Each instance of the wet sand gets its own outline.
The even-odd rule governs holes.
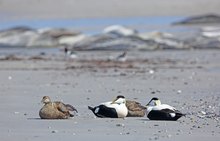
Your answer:
[[[53,50],[53,53],[46,52],[46,55],[31,55],[27,49],[24,54],[14,55],[18,57],[8,57],[1,56],[0,63],[0,89],[1,93],[0,104],[1,111],[0,116],[0,140],[54,140],[107,140],[181,140],[204,140],[217,141],[220,137],[219,107],[220,95],[220,87],[219,89],[220,75],[219,50],[198,50],[176,51],[132,52],[128,52],[128,60],[124,62],[107,61],[109,56],[117,56],[120,52],[78,52],[78,56],[77,60],[73,60],[64,56],[59,50]],[[149,121],[146,117],[140,118],[112,119],[95,118],[91,111],[87,109],[87,105],[94,106],[102,102],[111,100],[119,94],[124,95],[127,99],[136,100],[145,105],[152,97],[159,97],[163,103],[172,105],[187,115],[174,122],[169,121]],[[77,108],[79,112],[77,116],[72,119],[64,120],[43,120],[39,119],[38,112],[42,106],[40,102],[43,95],[48,95],[54,100],[62,100],[66,103],[71,104]]]

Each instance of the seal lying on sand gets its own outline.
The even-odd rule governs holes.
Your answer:
[[[45,104],[44,105],[41,109],[40,108],[39,115],[41,118],[42,119],[66,119],[70,117],[71,117],[75,116],[69,112],[71,111],[73,111],[77,112],[77,111],[72,105],[66,104],[63,103],[58,101],[52,102],[51,101],[49,96],[44,96],[41,102]]]
[[[141,105],[139,102],[128,100],[126,100],[126,106],[128,109],[128,113],[127,117],[144,117],[146,112],[147,107],[146,109],[146,107]]]
[[[127,116],[128,112],[128,110],[125,104],[126,102],[125,97],[120,95],[118,96],[117,96],[115,100],[108,102],[102,103],[99,105],[93,108],[93,107],[88,106],[88,109],[92,111],[97,117],[104,118],[123,118]]]
[[[168,120],[175,121],[179,119],[181,117],[185,115],[186,114],[183,114],[179,111],[177,110],[173,107],[169,105],[165,104],[161,104],[160,100],[159,99],[154,97],[150,101],[146,106],[147,106],[147,110],[146,113],[147,117],[151,120]]]

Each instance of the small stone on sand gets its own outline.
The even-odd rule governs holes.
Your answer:
[[[50,133],[58,133],[58,130],[54,130]]]

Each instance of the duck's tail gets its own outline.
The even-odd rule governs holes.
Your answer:
[[[183,116],[185,116],[187,115],[182,113],[178,112],[180,113],[176,113],[175,120],[177,120]]]
[[[65,104],[65,105],[69,111],[76,111],[74,112],[78,113],[77,109],[71,105],[69,104]]]
[[[94,112],[94,108],[90,106],[88,106],[88,109]]]
[[[187,114],[180,113],[176,113],[176,116],[181,117],[186,115]]]
[[[74,115],[70,113],[70,117],[74,117]]]

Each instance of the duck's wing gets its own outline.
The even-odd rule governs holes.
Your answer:
[[[65,104],[66,108],[70,111],[74,111],[78,113],[77,109],[71,105],[69,104]]]
[[[57,101],[55,102],[53,103],[55,103],[58,110],[64,113],[66,113],[70,111],[73,111],[78,112],[76,108],[69,104],[65,104],[61,102]]]
[[[163,109],[160,111],[171,115],[171,117],[173,117],[177,116],[178,117],[184,116],[186,115],[182,113],[178,110],[167,109]]]
[[[169,113],[175,113],[175,111],[170,109],[163,109],[159,111],[162,111],[160,112]]]
[[[112,105],[112,101],[107,101],[109,102],[104,102],[99,105],[104,105],[108,107]]]
[[[58,110],[63,113],[68,113],[69,111],[65,104],[61,102],[53,102],[55,103]]]
[[[108,117],[111,118],[118,118],[117,112],[115,108],[108,107],[104,105],[100,104],[102,105],[97,106],[93,108],[89,106],[88,108],[91,110],[92,110],[92,111],[97,117],[104,118]]]
[[[141,111],[146,109],[146,107],[141,105],[139,102],[127,100],[126,103],[126,107],[127,105],[128,110],[133,111]]]
[[[145,115],[147,107],[146,109],[146,107],[141,105],[139,102],[128,100],[126,100],[126,106],[128,110],[128,114],[127,117],[143,117]]]
[[[162,105],[153,106],[153,108],[151,109],[156,110],[160,110],[167,109],[173,111],[177,110],[173,107],[169,105],[165,104],[160,104]]]

